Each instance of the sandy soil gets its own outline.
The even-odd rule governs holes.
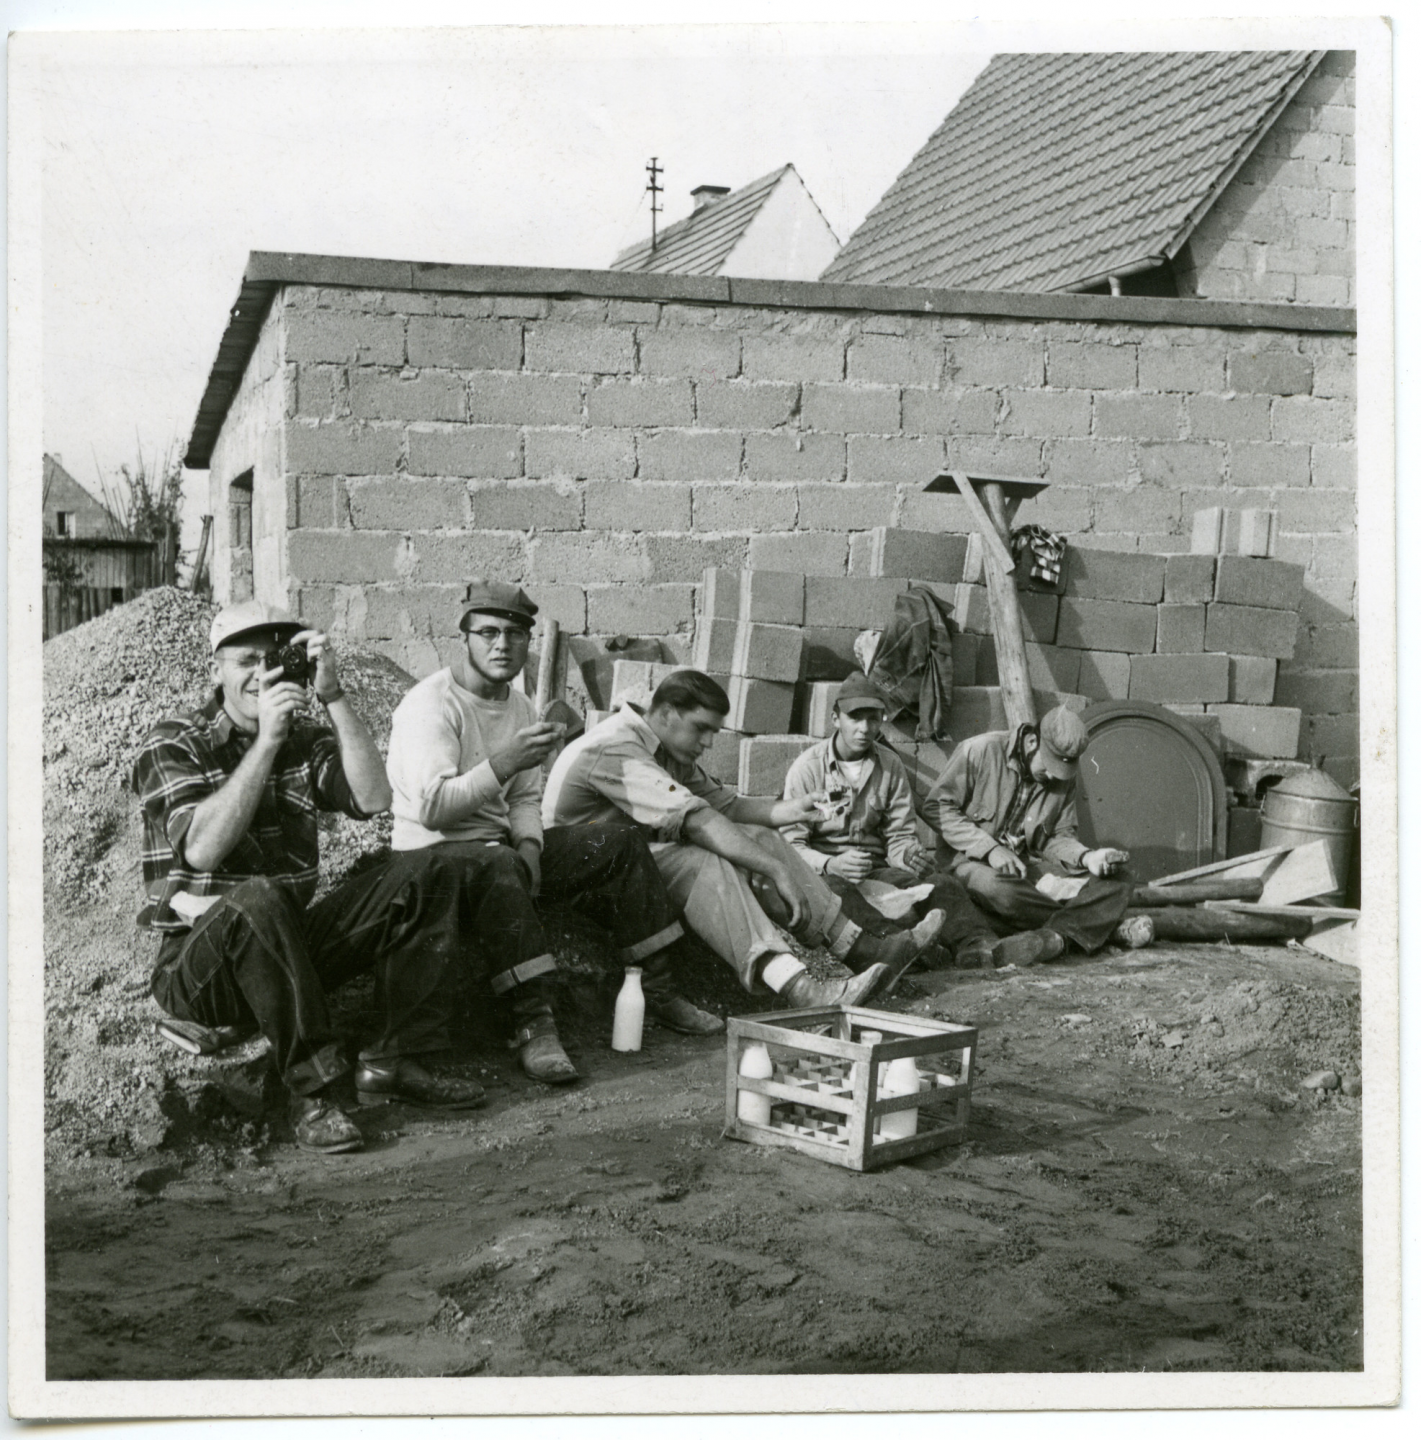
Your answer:
[[[48,1378],[236,1378],[306,1376],[1340,1369],[1361,1365],[1360,1099],[1300,1088],[1304,1075],[1325,1067],[1358,1073],[1357,973],[1296,950],[1163,946],[1024,972],[936,972],[910,977],[893,1006],[980,1025],[980,1070],[968,1142],[871,1175],[854,1174],[800,1155],[722,1140],[725,1045],[651,1030],[640,1056],[613,1055],[605,984],[569,1043],[587,1078],[571,1091],[550,1092],[525,1081],[485,1033],[461,1059],[490,1085],[487,1110],[453,1119],[395,1106],[361,1111],[366,1151],[324,1161],[300,1154],[263,1104],[260,1058],[193,1062],[219,1079],[155,1147],[59,1146],[48,1164]],[[169,1057],[150,1036],[126,1041],[162,1067]]]

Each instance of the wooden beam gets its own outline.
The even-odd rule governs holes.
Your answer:
[[[1151,884],[1156,887],[1169,885],[1231,870],[1239,875],[1261,875],[1267,867],[1267,862],[1287,854],[1292,847],[1288,845],[1279,845],[1232,858],[1215,862],[1153,880]]]

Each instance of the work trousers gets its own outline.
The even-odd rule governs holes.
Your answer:
[[[1011,933],[1038,928],[1050,928],[1088,954],[1104,945],[1124,916],[1133,890],[1129,881],[1091,876],[1077,896],[1065,902],[1053,900],[1035,888],[1035,881],[1046,873],[1063,874],[1059,868],[1029,857],[1027,879],[1000,875],[984,862],[959,857],[952,869],[973,900],[990,914],[1005,922]]]
[[[995,943],[997,936],[989,920],[977,907],[961,882],[946,872],[933,871],[921,876],[900,867],[886,866],[873,870],[867,878],[891,884],[900,889],[911,888],[924,883],[933,884],[932,892],[916,905],[904,920],[894,920],[878,911],[868,902],[872,917],[859,920],[859,911],[852,912],[864,930],[871,935],[885,937],[910,929],[931,910],[942,909],[946,918],[937,940],[955,959],[960,946],[972,941]],[[854,882],[825,872],[824,881],[837,895],[865,900]]]
[[[758,963],[767,956],[791,952],[787,934],[767,916],[745,872],[724,858],[692,843],[655,843],[650,848],[672,903],[680,909],[687,926],[733,968],[747,992],[752,990]],[[805,945],[826,944],[837,958],[843,959],[861,932],[860,927],[843,916],[844,903],[774,829],[743,824],[738,827],[747,838],[785,863],[796,877],[807,900],[808,913],[797,935]]]
[[[684,932],[643,835],[632,826],[559,826],[543,832],[540,901],[570,907],[609,931],[625,965],[646,965],[645,987],[655,993],[658,982],[669,986],[669,968],[657,959]],[[517,850],[504,843],[457,842],[435,846],[435,852],[459,865],[466,906],[463,918],[465,930],[487,963],[493,993],[508,996],[519,1019],[548,1010],[542,983],[557,971],[531,891],[531,873]]]
[[[288,889],[262,877],[241,882],[195,922],[190,930],[164,936],[151,986],[154,999],[170,1016],[212,1027],[256,1024],[270,1043],[278,1072],[291,1092],[308,1095],[349,1068],[329,1014],[326,993],[373,967],[384,1027],[374,1044],[361,1051],[361,1058],[379,1062],[447,1047],[447,977],[457,946],[458,875],[455,868],[429,852],[403,852],[350,879],[309,908],[302,909]]]

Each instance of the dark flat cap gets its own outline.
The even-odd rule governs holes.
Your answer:
[[[539,608],[518,586],[492,580],[474,579],[467,587],[460,620],[460,630],[466,629],[469,615],[475,613],[493,614],[520,622],[532,628]]]

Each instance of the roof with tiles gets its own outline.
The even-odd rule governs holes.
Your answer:
[[[780,180],[793,166],[789,164],[695,210],[691,215],[660,232],[654,252],[649,240],[624,250],[610,263],[613,270],[716,276]]]
[[[1145,261],[1171,259],[1321,58],[1323,52],[1247,52],[1018,54],[996,55],[820,277],[831,282],[1049,291],[1095,283]]]

